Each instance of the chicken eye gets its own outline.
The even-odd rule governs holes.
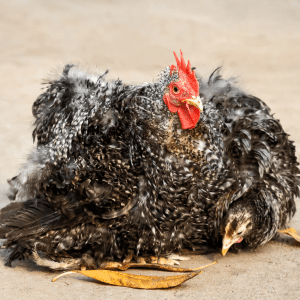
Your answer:
[[[179,91],[178,87],[174,85],[173,87],[173,91],[174,93],[178,93]]]

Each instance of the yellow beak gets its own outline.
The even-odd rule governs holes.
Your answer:
[[[232,245],[235,242],[232,239],[226,236],[224,236],[222,243],[222,255],[225,256],[229,249]]]
[[[225,256],[227,252],[229,249],[230,248],[224,249],[226,248],[222,248],[222,255]]]
[[[200,97],[199,96],[197,97],[192,96],[192,99],[185,99],[184,102],[186,102],[191,105],[195,106],[197,108],[201,111],[203,111],[203,105]]]

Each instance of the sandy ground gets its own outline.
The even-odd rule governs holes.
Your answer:
[[[272,1],[236,0],[216,1],[124,1],[81,1],[55,0],[51,1],[17,0],[8,1],[0,0],[0,164],[0,208],[9,202],[5,195],[7,188],[6,179],[17,174],[19,168],[29,150],[33,147],[31,138],[32,124],[31,105],[40,92],[42,79],[57,71],[66,63],[75,62],[92,71],[110,69],[110,78],[120,78],[126,82],[139,83],[155,79],[158,73],[174,61],[172,51],[181,49],[198,71],[207,76],[215,68],[223,64],[225,76],[239,76],[242,88],[267,102],[295,143],[300,159],[299,104],[300,84],[300,0]],[[300,299],[300,248],[290,239],[278,239],[258,248],[254,253],[248,250],[236,255],[229,253],[226,257],[216,254],[205,256],[196,256],[182,265],[197,267],[216,259],[220,262],[181,286],[168,290],[145,291],[109,286],[78,276],[70,276],[51,283],[52,273],[27,261],[16,263],[14,268],[4,267],[5,251],[0,249],[0,299],[7,299],[161,299]],[[300,212],[291,221],[291,226],[300,231]],[[162,275],[166,273],[136,270],[135,274],[151,274]]]

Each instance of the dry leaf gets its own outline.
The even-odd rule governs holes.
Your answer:
[[[297,233],[297,231],[293,228],[287,228],[289,229],[281,230],[277,230],[281,233],[292,236],[296,241],[300,242],[300,237]]]
[[[154,276],[134,275],[120,272],[116,271],[104,270],[85,270],[83,271],[76,271],[66,272],[56,277],[52,281],[54,282],[59,278],[65,275],[73,273],[79,273],[105,283],[119,286],[135,288],[144,289],[160,289],[173,287],[177,286],[186,281],[196,276],[203,271],[198,271],[187,274],[182,275],[161,277]]]
[[[217,263],[217,261],[214,262],[205,266],[192,269],[193,268],[184,268],[173,266],[167,265],[163,265],[152,263],[125,263],[111,262],[107,262],[101,265],[101,269],[104,270],[120,270],[124,271],[130,268],[145,268],[162,270],[174,272],[191,272],[201,270]]]

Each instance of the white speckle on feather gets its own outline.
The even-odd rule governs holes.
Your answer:
[[[204,151],[204,150],[206,146],[206,142],[202,140],[199,140],[196,146],[196,149],[199,151]]]

